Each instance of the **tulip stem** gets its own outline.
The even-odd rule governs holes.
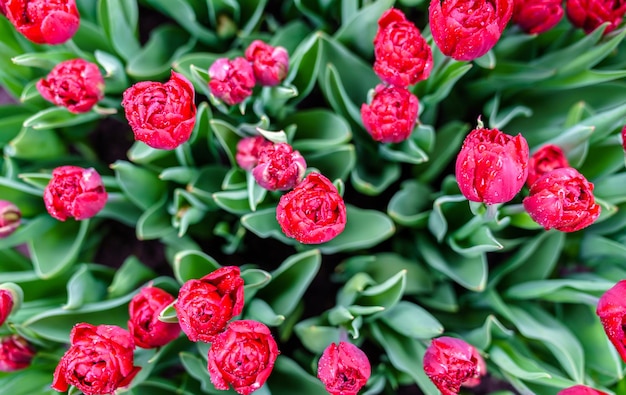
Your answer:
[[[500,207],[496,204],[486,204],[486,210],[484,214],[484,219],[485,223],[493,221],[496,217],[498,213],[498,208]]]

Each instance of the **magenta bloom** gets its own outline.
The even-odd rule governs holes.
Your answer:
[[[215,337],[225,329],[229,320],[241,313],[244,305],[244,282],[240,275],[240,269],[236,266],[225,266],[199,279],[189,280],[180,288],[177,301],[174,305],[179,321],[180,326],[191,341],[212,342]]]
[[[12,292],[7,289],[0,289],[0,326],[3,325],[12,311],[14,306],[14,296]]]
[[[238,57],[231,61],[226,58],[221,58],[215,61],[208,70],[208,74],[210,78],[209,87],[212,94],[217,98],[229,105],[234,105],[242,102],[251,95],[256,82],[253,68],[249,61],[242,57]]]
[[[44,99],[58,106],[66,107],[70,112],[77,113],[82,113],[90,111],[93,106],[104,97],[104,89],[105,85],[103,77],[97,65],[82,59],[73,59],[62,62],[55,66],[45,78],[38,81],[36,87]]]
[[[262,136],[256,136],[252,137],[246,137],[240,140],[237,144],[236,160],[238,165],[246,171],[250,171],[257,165],[261,152],[267,148],[272,147],[273,143]]]
[[[112,394],[116,389],[128,386],[140,369],[134,365],[134,346],[133,339],[129,332],[117,326],[111,325],[102,325],[96,326],[86,323],[80,323],[75,325],[70,334],[71,345],[62,358],[57,366],[51,387],[57,391],[62,392],[67,391],[70,385],[74,385],[86,395]]]
[[[378,22],[379,28],[374,40],[375,62],[373,68],[376,74],[386,83],[405,88],[427,78],[433,66],[432,51],[418,29],[412,22],[408,21],[400,10],[393,8],[383,13]]]
[[[626,320],[626,280],[621,280],[601,296],[597,306],[596,313],[599,317],[607,336],[618,352],[624,362],[626,362],[626,335],[624,329],[624,323]]]
[[[472,387],[478,385],[481,377],[486,373],[486,366],[483,359],[475,348],[464,341],[463,340],[445,336],[432,340],[431,345],[427,349],[424,356],[423,363],[424,370],[427,375],[443,395],[457,395],[462,385]]]
[[[287,237],[291,237],[304,244],[318,244],[326,242],[334,238],[344,230],[346,223],[346,207],[343,199],[331,181],[320,173],[311,173],[291,191],[281,197],[276,210],[276,218],[282,230]]]
[[[371,367],[368,359],[365,353],[353,344],[341,341],[339,344],[331,343],[324,351],[318,362],[318,367],[317,376],[325,386],[327,392],[333,395],[356,395],[361,388],[366,384],[371,374]]]
[[[513,0],[431,0],[429,8],[429,22],[434,41],[443,54],[460,61],[470,61],[486,54],[497,42],[510,19],[513,11]]]
[[[621,23],[626,13],[626,1],[622,0],[566,0],[566,13],[568,18],[573,25],[584,30],[588,34],[604,23],[609,21],[609,24],[604,31],[604,35],[616,29]]]
[[[25,339],[17,335],[12,335],[0,339],[0,372],[10,372],[27,368],[30,364],[36,352],[35,348]]]
[[[419,103],[417,97],[405,88],[378,84],[375,90],[375,94],[370,104],[362,103],[361,110],[361,116],[365,128],[375,141],[386,143],[397,143],[406,140],[411,134],[417,122]]]
[[[556,26],[561,19],[564,13],[563,5],[561,0],[514,0],[515,5],[512,18],[512,21],[520,27],[525,32],[531,34],[537,34],[545,32]]]
[[[526,140],[519,134],[514,137],[506,134],[496,129],[489,129],[478,127],[470,132],[466,138],[456,160],[456,176],[461,192],[468,200],[488,204],[504,203],[510,201],[522,188],[527,178],[528,173],[529,149]]]
[[[21,220],[21,212],[17,206],[11,202],[4,200],[0,200],[0,238],[4,238],[10,235],[20,226]],[[2,322],[0,318],[0,326]],[[1,312],[0,315],[1,318]]]
[[[252,170],[252,174],[259,185],[264,188],[271,191],[283,190],[287,190],[291,189],[301,181],[303,177],[307,167],[305,159],[298,151],[294,151],[292,147],[287,143],[278,143],[263,149],[259,154],[257,164]]]
[[[47,44],[52,45],[61,44],[73,37],[79,27],[80,19],[75,0],[3,0],[3,12],[15,28],[30,41],[39,44]]]
[[[53,217],[61,221],[65,221],[68,217],[72,217],[77,220],[81,220],[93,217],[106,205],[108,196],[101,178],[95,169],[91,168],[86,169],[75,166],[62,166],[54,169],[52,173],[52,178],[44,190],[44,203],[49,214]]]
[[[281,47],[274,47],[260,40],[254,40],[248,47],[245,52],[245,58],[252,63],[252,68],[257,82],[262,85],[267,86],[273,86],[278,84],[284,80],[289,70],[289,56],[285,48]]]
[[[122,103],[126,117],[137,141],[141,141],[153,148],[171,150],[189,140],[195,124],[196,108],[194,101],[195,92],[192,84],[181,74],[172,71],[170,80],[164,83],[144,81],[135,84],[124,91]]]
[[[550,144],[543,146],[530,157],[528,176],[526,184],[529,188],[538,179],[545,174],[557,168],[569,167],[568,161],[560,147]]]
[[[273,369],[275,361],[279,353],[277,345],[268,327],[262,323],[251,320],[241,320],[231,322],[227,329],[215,338],[208,353],[208,370],[211,381],[217,390],[228,390],[230,384],[237,393],[243,395],[248,395],[263,386]]]
[[[585,177],[572,167],[567,167],[554,170],[544,175],[532,184],[529,195],[523,201],[524,207],[534,221],[543,226],[546,230],[554,228],[564,232],[573,232],[584,228],[592,224],[600,214],[601,208],[595,201],[593,193],[593,184],[587,181]]]
[[[129,304],[129,315],[128,328],[137,346],[143,348],[154,348],[163,346],[178,337],[181,329],[178,323],[168,323],[160,321],[158,318],[161,311],[174,301],[174,297],[165,291],[159,288],[150,286],[142,289],[139,293],[134,296]]]
[[[606,393],[598,390],[582,385],[577,385],[564,389],[558,392],[557,395],[609,395]]]

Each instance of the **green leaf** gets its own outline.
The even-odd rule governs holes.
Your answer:
[[[397,223],[404,226],[413,227],[423,227],[427,222],[431,211],[426,211],[432,205],[431,195],[433,191],[429,186],[414,180],[405,180],[401,185],[399,190],[392,196],[387,207],[387,214]]]
[[[216,33],[212,30],[208,29],[198,22],[195,12],[189,3],[184,0],[146,0],[147,3],[164,14],[173,19],[182,27],[187,30],[190,34],[209,46],[215,46],[218,42],[218,38]]]
[[[406,271],[402,270],[384,282],[379,284],[369,286],[361,291],[355,301],[356,304],[362,306],[372,306],[381,307],[385,310],[391,309],[399,302],[403,295],[406,282]]]
[[[251,172],[246,172],[247,180],[247,185],[248,201],[249,207],[251,211],[255,211],[257,207],[264,199],[267,193],[267,190],[259,185],[256,181]]]
[[[139,240],[150,240],[165,237],[171,234],[176,234],[176,230],[172,227],[171,218],[166,209],[167,197],[165,194],[158,203],[157,201],[152,207],[147,208],[137,221],[136,228],[136,235]]]
[[[134,165],[126,161],[118,160],[110,166],[115,172],[115,176],[118,184],[128,198],[140,208],[146,211],[160,201],[167,197],[165,185],[159,178],[157,174],[145,168]]]
[[[372,42],[378,29],[377,22],[383,12],[392,7],[394,0],[383,0],[371,3],[365,6],[356,12],[356,6],[350,13],[342,12],[342,19],[344,20],[338,31],[334,34],[333,38],[339,42],[358,51],[360,55],[367,57],[371,56],[373,52],[373,46]],[[342,6],[347,2],[342,1]]]
[[[81,264],[66,284],[68,297],[66,303],[62,308],[69,310],[74,310],[88,303],[96,302],[105,296],[105,286],[95,278],[90,271],[89,266],[85,264]]]
[[[38,130],[28,127],[23,127],[18,135],[6,145],[4,150],[7,156],[21,159],[38,160],[49,159],[59,157],[66,155],[67,150],[64,144],[54,131],[46,129]]]
[[[356,161],[356,155],[354,146],[350,144],[344,144],[319,150],[306,155],[307,166],[315,168],[331,180],[346,179],[354,168]]]
[[[284,120],[284,125],[295,125],[297,129],[292,145],[294,149],[302,152],[311,151],[318,151],[328,149],[340,145],[349,141],[352,136],[351,128],[344,118],[326,109],[312,109],[296,112]]]
[[[515,335],[513,331],[506,328],[495,316],[490,314],[486,319],[482,327],[474,329],[465,335],[465,339],[471,344],[475,345],[478,349],[486,349],[491,346],[493,338],[500,339],[508,339]]]
[[[596,306],[598,297],[614,285],[613,281],[604,281],[601,279],[589,280],[567,279],[554,279],[524,282],[513,286],[504,293],[505,297],[513,299],[541,299],[558,302],[581,303],[585,303]]]
[[[188,250],[184,250],[177,253],[174,258],[173,266],[174,276],[181,285],[191,279],[199,279],[221,267],[221,265],[212,257],[200,251]]]
[[[76,58],[76,55],[70,52],[64,51],[52,51],[50,52],[37,52],[27,53],[16,56],[11,59],[14,64],[25,67],[35,67],[50,70],[58,64],[64,61]]]
[[[310,351],[317,354],[321,354],[329,344],[339,342],[340,336],[340,329],[334,326],[326,326],[319,317],[313,317],[302,321],[295,325],[294,330],[304,347]]]
[[[51,217],[47,214],[42,214],[34,218],[22,225],[13,233],[9,236],[0,240],[0,249],[6,249],[17,246],[46,236],[43,235],[49,232],[55,233],[54,231],[59,225],[59,221]]]
[[[259,269],[250,268],[241,271],[241,276],[244,280],[245,293],[244,294],[246,302],[252,299],[255,295],[258,290],[264,288],[270,282],[272,278],[271,274],[263,270]]]
[[[186,351],[183,351],[179,354],[181,363],[185,369],[190,375],[201,383],[202,390],[207,393],[212,394],[216,391],[213,385],[210,380],[210,376],[208,372],[206,364],[204,360],[191,353]]]
[[[274,271],[270,273],[271,277],[269,284],[257,292],[257,297],[266,301],[278,315],[287,316],[294,310],[318,272],[321,264],[321,256],[319,250],[315,249],[290,256]]]
[[[466,202],[466,198],[462,195],[445,195],[438,198],[434,201],[433,207],[428,220],[428,227],[431,233],[436,237],[439,242],[443,240],[448,230],[448,220],[447,220],[443,210],[443,206],[450,203]]]
[[[108,296],[111,298],[119,297],[131,292],[141,284],[157,276],[154,272],[140,261],[136,256],[130,256],[125,259],[120,268],[116,271],[112,281],[108,288]]]
[[[269,326],[278,326],[282,324],[285,320],[285,315],[277,314],[268,303],[260,299],[253,299],[247,307],[246,312],[245,318],[255,320],[263,323]]]
[[[121,93],[130,86],[124,66],[121,60],[115,56],[102,50],[96,50],[94,53],[95,58],[105,71],[104,75],[105,81],[105,92],[110,93]]]
[[[290,54],[290,70],[283,84],[295,86],[300,95],[294,101],[300,101],[307,97],[312,90],[317,79],[321,65],[321,56],[319,34],[314,32],[307,39],[303,40],[293,53]]]
[[[392,329],[402,335],[413,338],[420,339],[429,339],[441,335],[444,331],[442,324],[426,310],[416,304],[405,301],[401,301],[381,315],[380,319]]]
[[[28,246],[33,262],[34,269],[41,278],[51,278],[61,273],[69,268],[76,260],[81,249],[89,227],[90,219],[79,221],[70,220],[66,222],[62,222],[58,221],[53,227],[38,237],[29,241]]]
[[[376,169],[368,168],[366,164],[369,158],[357,156],[357,162],[351,174],[351,180],[352,184],[356,190],[364,194],[372,196],[380,195],[385,190],[400,177],[400,167],[398,163],[382,162]]]
[[[99,0],[98,15],[99,25],[101,26],[111,45],[120,56],[126,60],[132,59],[140,50],[140,45],[136,37],[136,32],[139,12],[136,0]]]
[[[298,394],[303,395],[322,395],[326,393],[324,386],[318,378],[313,376],[308,373],[294,361],[285,355],[280,355],[276,361],[272,373],[268,379],[267,383],[272,395],[292,395],[294,388],[297,388]]]
[[[542,378],[549,379],[553,377],[549,374],[543,368],[530,359],[514,353],[512,352],[508,352],[497,346],[493,346],[490,350],[490,359],[501,369],[523,380],[534,381]]]
[[[231,166],[238,166],[235,158],[237,150],[236,146],[241,137],[237,132],[235,127],[224,121],[216,119],[211,119],[209,123],[212,131],[229,159]]]
[[[249,194],[246,188],[241,190],[225,191],[219,191],[212,194],[212,196],[217,206],[231,213],[240,215],[249,213],[251,211],[249,199]],[[263,209],[255,212],[265,211]]]

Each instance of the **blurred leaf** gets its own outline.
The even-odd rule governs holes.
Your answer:
[[[330,326],[324,325],[318,317],[314,317],[302,321],[295,325],[294,330],[304,347],[310,351],[317,354],[321,354],[330,343],[335,342],[335,343],[339,342],[340,336],[340,329],[334,326]]]
[[[146,210],[165,198],[165,184],[159,179],[157,174],[145,168],[134,165],[126,161],[118,160],[110,166],[115,172],[116,179],[120,187],[128,198],[140,208]]]
[[[314,32],[307,39],[303,40],[293,53],[290,54],[290,70],[284,82],[286,84],[295,86],[300,95],[293,100],[300,101],[307,97],[313,88],[318,75],[321,63],[321,56],[319,34]]]
[[[99,0],[98,15],[99,24],[104,31],[111,45],[120,56],[126,60],[132,59],[140,50],[140,45],[136,37],[136,32],[139,12],[136,0]]]
[[[356,9],[358,1],[350,12],[346,9],[342,13],[342,18],[343,22],[338,31],[334,34],[333,38],[339,42],[349,47],[354,48],[364,57],[370,57],[373,52],[373,46],[372,42],[378,29],[377,22],[383,12],[392,7],[394,0],[381,0],[366,5],[358,11]],[[341,1],[343,7],[346,1]]]
[[[486,349],[491,346],[493,338],[500,339],[506,339],[511,337],[514,335],[513,331],[508,329],[493,315],[489,315],[482,326],[473,330],[465,335],[465,339],[471,344],[475,345],[478,349]]]
[[[236,131],[236,128],[227,122],[216,119],[210,120],[210,125],[217,139],[227,156],[232,166],[237,166],[235,158],[237,150],[236,146],[241,137]]]
[[[297,128],[294,140],[292,144],[293,148],[302,152],[311,151],[320,151],[334,147],[347,142],[351,139],[352,133],[349,125],[344,118],[326,109],[319,108],[295,112],[284,120],[284,125],[289,125],[294,124]]]
[[[218,38],[215,32],[209,29],[205,28],[202,24],[198,22],[195,12],[188,2],[184,0],[144,0],[153,7],[174,20],[182,27],[188,31],[192,36],[196,37],[205,44],[212,46],[218,44]]]
[[[179,354],[180,360],[183,366],[188,373],[195,379],[200,381],[203,391],[210,394],[213,394],[215,390],[213,385],[210,380],[210,375],[209,375],[205,361],[197,356],[189,352],[184,351]]]
[[[429,339],[440,335],[445,331],[440,322],[423,308],[415,304],[405,301],[401,301],[381,315],[380,319],[391,328],[402,335],[418,339]]]
[[[38,130],[28,127],[23,127],[19,134],[4,147],[5,154],[11,157],[22,159],[38,160],[49,159],[64,156],[67,152],[67,148],[54,131],[48,129]]]
[[[379,167],[375,170],[367,167],[366,162],[368,159],[357,156],[357,162],[351,174],[351,180],[352,184],[356,190],[366,195],[375,196],[380,194],[385,190],[400,177],[400,166],[396,163],[382,162]]]
[[[137,221],[135,230],[136,232],[136,237],[140,240],[150,240],[164,237],[170,234],[175,234],[176,232],[171,223],[171,218],[166,208],[167,198],[165,194],[161,199],[152,206],[146,209]]]
[[[322,395],[326,393],[324,386],[320,380],[308,373],[295,362],[285,355],[281,355],[277,359],[272,373],[268,379],[267,383],[272,395],[293,395],[293,388],[297,388],[300,395]]]
[[[263,270],[251,268],[242,270],[241,276],[244,280],[245,286],[245,292],[244,294],[246,302],[254,297],[259,289],[264,288],[270,282],[272,278],[271,274]]]
[[[67,302],[63,307],[64,309],[71,310],[76,309],[88,303],[96,302],[103,299],[105,292],[105,286],[94,277],[86,264],[81,264],[71,277],[67,283]]]
[[[225,191],[219,191],[212,194],[213,199],[217,205],[224,210],[231,213],[240,215],[250,213],[249,193],[245,188],[241,190]],[[262,210],[258,210],[255,212],[259,212]]]
[[[307,166],[315,168],[331,180],[346,179],[354,168],[356,161],[356,156],[354,146],[350,144],[341,144],[336,146],[318,150],[310,154],[306,155]]]
[[[585,303],[596,306],[598,297],[614,285],[612,281],[592,280],[580,280],[571,278],[565,279],[555,279],[523,282],[515,285],[510,288],[504,293],[505,297],[513,299],[541,299],[558,302]],[[566,297],[573,291],[580,291],[573,294],[574,298],[570,299]],[[585,301],[585,294],[598,295],[596,296],[588,296]]]
[[[251,172],[246,172],[247,180],[247,184],[248,202],[250,210],[255,211],[257,207],[257,205],[261,203],[267,194],[267,190],[259,185],[256,181]]]
[[[261,322],[269,326],[278,326],[282,324],[285,320],[285,315],[276,314],[272,308],[268,303],[263,300],[255,298],[248,305],[246,310],[247,314],[245,315],[246,319],[250,319]]]
[[[37,52],[27,53],[14,57],[11,59],[14,64],[25,67],[35,67],[50,70],[58,64],[64,61],[76,58],[76,55],[70,52],[62,51],[51,51],[49,52]]]
[[[105,71],[104,75],[105,81],[105,92],[110,93],[121,93],[130,85],[127,78],[123,63],[116,56],[101,50],[96,50],[94,53],[96,60]]]
[[[138,286],[143,283],[157,276],[153,271],[145,265],[136,257],[132,255],[125,259],[120,268],[116,271],[112,281],[108,288],[108,296],[111,298],[119,297],[131,292]]]

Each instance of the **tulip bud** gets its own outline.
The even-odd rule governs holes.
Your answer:
[[[371,366],[366,354],[355,345],[347,342],[340,341],[339,344],[331,343],[324,351],[318,362],[318,367],[317,376],[325,386],[327,392],[333,395],[356,395],[361,388],[366,384],[371,374]]]
[[[408,89],[392,86],[387,86],[380,84],[376,87],[374,97],[369,105],[364,103],[361,107],[361,115],[363,123],[366,129],[375,141],[386,143],[398,143],[407,139],[411,134],[417,122],[419,102],[416,96],[411,93]]]
[[[423,80],[427,79],[433,66],[432,52],[429,46],[415,25],[406,19],[404,14],[400,10],[393,8],[382,14],[378,22],[379,29],[374,39],[375,62],[373,68],[375,73],[386,83],[400,87],[407,87]]]
[[[573,232],[584,228],[592,224],[600,214],[601,208],[595,201],[593,193],[593,184],[587,181],[583,175],[571,167],[557,169],[545,174],[531,185],[529,196],[523,200],[524,207],[533,220],[548,230],[553,228],[565,232]]]
[[[272,142],[266,139],[262,136],[255,136],[253,137],[246,137],[240,140],[237,144],[236,160],[238,165],[245,170],[250,171],[257,165],[261,152],[267,148],[273,146]]]
[[[530,188],[534,182],[542,176],[547,173],[558,168],[569,167],[569,163],[562,150],[556,145],[549,144],[542,147],[530,156],[528,176],[526,184]]]
[[[16,205],[11,202],[3,200],[0,200],[0,238],[4,238],[10,235],[20,226],[21,218],[21,212]]]
[[[626,362],[626,335],[623,323],[626,319],[626,280],[621,280],[602,295],[598,302],[596,312],[602,324],[607,336],[618,352],[624,362]]]
[[[104,187],[101,177],[94,168],[90,168],[86,169],[75,166],[61,166],[54,169],[52,173],[52,177],[45,189],[43,198],[48,212],[51,216],[61,221],[65,221],[69,217],[73,217],[77,220],[81,220],[93,217],[106,205],[108,195]]]
[[[456,395],[459,393],[461,386],[475,386],[480,382],[480,378],[486,373],[486,366],[483,359],[475,348],[464,341],[460,339],[448,337],[441,337],[433,340],[431,344],[426,351],[423,360],[424,371],[437,388],[441,391],[443,395]]]
[[[603,33],[605,35],[614,30],[620,25],[626,13],[626,3],[621,0],[566,0],[566,14],[571,23],[576,27],[581,28],[588,34],[593,31],[605,22],[609,22]]]
[[[271,191],[283,190],[287,190],[291,189],[301,181],[307,168],[306,162],[299,151],[294,151],[292,147],[286,143],[278,143],[264,149],[259,154],[257,165],[252,170],[252,174],[259,185],[264,188]]]
[[[248,47],[245,52],[245,58],[252,63],[253,72],[257,82],[262,85],[267,86],[273,86],[279,84],[287,75],[289,67],[289,56],[285,48],[281,47],[274,47],[260,40],[254,40]]]
[[[531,34],[537,34],[545,32],[556,26],[563,16],[564,12],[561,0],[514,0],[515,5],[512,17],[512,21],[520,27],[525,32]]]
[[[14,296],[12,292],[7,289],[0,288],[0,325],[4,324],[4,323],[13,310],[14,304]]]
[[[160,321],[158,318],[161,311],[174,301],[174,297],[165,291],[159,288],[150,286],[142,289],[139,293],[134,296],[129,304],[129,314],[128,329],[133,338],[136,345],[142,348],[154,348],[163,346],[178,337],[181,329],[178,323],[168,323]]]
[[[75,59],[58,63],[45,78],[38,81],[36,87],[44,99],[58,106],[65,106],[70,112],[77,113],[82,113],[90,111],[93,106],[104,97],[104,79],[97,65],[82,59]]]
[[[564,389],[558,392],[557,395],[609,395],[606,393],[598,390],[582,385],[577,385]]]
[[[497,129],[487,129],[480,126],[476,129],[472,130],[465,139],[456,161],[456,176],[461,192],[468,200],[488,204],[494,204],[508,202],[521,190],[528,176],[529,149],[526,140],[519,134],[514,137],[501,132]]]
[[[276,218],[282,230],[287,237],[291,237],[304,244],[318,244],[326,242],[334,238],[344,230],[347,220],[345,203],[332,182],[320,173],[311,173],[291,191],[281,197],[276,209]]]
[[[11,1],[3,1],[3,12],[16,29],[29,40],[38,44],[48,44],[50,45],[61,44],[69,40],[75,34],[79,27],[80,22],[79,15],[76,5],[75,0],[15,0]]]
[[[26,368],[30,365],[36,351],[32,345],[25,339],[17,335],[12,335],[0,339],[0,372],[10,372]]]
[[[486,54],[498,41],[512,14],[513,8],[513,0],[431,0],[429,8],[429,22],[434,41],[444,55],[460,61],[470,61]]]
[[[234,105],[242,102],[251,95],[256,82],[253,69],[249,62],[243,57],[238,57],[231,61],[226,58],[221,58],[215,61],[209,68],[208,73],[210,80],[208,85],[212,94],[217,98],[229,105]]]

